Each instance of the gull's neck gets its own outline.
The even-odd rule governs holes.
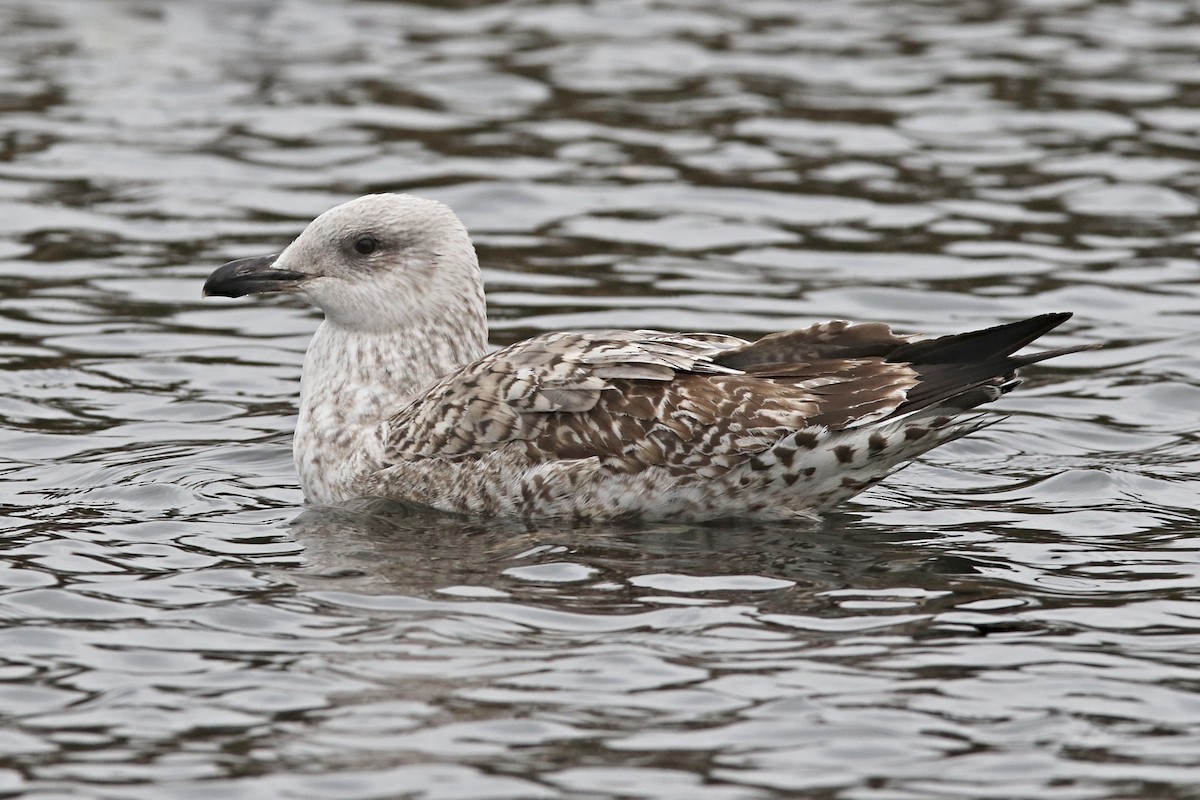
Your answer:
[[[306,353],[301,382],[300,407],[294,443],[294,457],[301,484],[309,502],[332,503],[353,497],[358,479],[380,467],[383,455],[382,422],[411,402],[440,377],[482,356],[486,350],[486,318],[481,308],[471,313],[384,331],[350,328],[325,320],[317,330]]]

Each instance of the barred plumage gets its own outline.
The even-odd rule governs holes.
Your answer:
[[[327,313],[306,355],[295,444],[297,469],[309,501],[327,504],[369,494],[409,500],[452,512],[540,517],[705,519],[730,516],[788,517],[829,508],[856,494],[922,452],[989,424],[980,417],[959,415],[1016,387],[1016,368],[1082,347],[1015,357],[1014,353],[1071,316],[1053,313],[989,329],[928,340],[896,335],[881,323],[826,322],[749,341],[715,333],[668,333],[650,330],[544,334],[486,354],[486,321],[480,272],[467,233],[453,213],[440,204],[405,195],[370,195],[325,212],[279,255],[231,262],[212,274],[204,292],[231,296],[272,291],[298,292]]]

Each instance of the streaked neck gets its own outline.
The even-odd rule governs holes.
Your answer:
[[[354,484],[364,472],[378,469],[382,458],[381,423],[416,398],[437,379],[485,354],[486,348],[485,321],[459,320],[463,327],[450,332],[444,320],[436,329],[417,324],[398,331],[380,332],[353,330],[326,321],[318,328],[306,353],[301,382],[300,406],[293,453],[302,486],[311,501],[323,503],[336,502],[354,496]]]

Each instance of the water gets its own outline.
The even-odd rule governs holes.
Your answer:
[[[786,798],[1191,798],[1200,794],[1200,550],[1195,539],[1200,482],[1197,188],[1200,184],[1200,5],[1182,2],[639,2],[157,2],[150,0],[8,0],[0,4],[0,542],[0,795],[45,798]],[[201,301],[202,278],[226,259],[276,251],[314,215],[359,193],[409,189],[453,204],[474,232],[486,269],[495,344],[554,329],[646,325],[755,335],[828,317],[887,320],[901,330],[940,334],[1050,310],[1077,313],[1046,345],[1108,344],[1031,370],[1025,388],[998,404],[1009,420],[933,454],[819,523],[788,526],[523,527],[442,519],[377,504],[302,510],[289,452],[299,362],[317,317],[293,300]]]

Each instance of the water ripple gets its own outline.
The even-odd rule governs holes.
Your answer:
[[[16,0],[0,5],[0,364],[0,653],[0,794],[113,798],[549,798],[1004,797],[1194,797],[1200,725],[1193,678],[1200,654],[1196,358],[1199,21],[1188,3],[1016,3],[557,2],[124,3],[119,0]],[[202,277],[223,260],[278,250],[310,217],[358,193],[400,190],[441,198],[463,215],[482,254],[495,344],[555,328],[658,327],[759,334],[828,317],[885,319],[907,332],[945,333],[1040,311],[1076,311],[1047,344],[1108,346],[1036,368],[1002,406],[1011,419],[935,452],[826,519],[802,525],[657,525],[625,529],[450,520],[392,503],[302,509],[289,452],[299,362],[317,316],[292,300],[227,303],[200,300]]]

